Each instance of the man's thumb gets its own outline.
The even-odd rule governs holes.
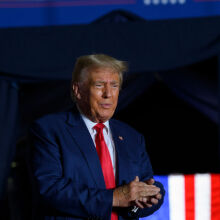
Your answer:
[[[152,178],[146,181],[146,183],[150,185],[153,185],[155,182],[156,181]]]
[[[137,175],[134,180],[137,182],[139,182],[139,177]]]

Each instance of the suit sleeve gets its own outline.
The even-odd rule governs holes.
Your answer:
[[[29,137],[31,151],[30,155],[31,161],[31,174],[37,187],[37,191],[39,194],[41,202],[46,211],[52,210],[59,214],[55,215],[62,215],[80,218],[110,219],[112,208],[113,191],[105,189],[89,188],[85,185],[80,185],[68,178],[64,177],[62,166],[62,158],[60,149],[56,140],[56,136],[53,137],[50,132],[38,123],[35,122],[30,130]],[[51,215],[48,213],[43,213],[46,215]]]

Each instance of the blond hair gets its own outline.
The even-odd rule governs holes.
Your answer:
[[[72,86],[74,83],[78,83],[83,81],[85,79],[85,75],[83,73],[85,69],[98,68],[108,68],[112,69],[119,74],[120,84],[121,87],[123,80],[123,73],[128,70],[127,64],[125,61],[121,61],[114,58],[110,56],[103,54],[92,54],[90,55],[80,56],[76,61],[74,69],[72,73],[71,93],[71,97],[74,101],[74,95],[72,90]]]

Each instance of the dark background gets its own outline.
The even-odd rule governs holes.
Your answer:
[[[125,109],[116,114],[116,118],[117,118],[126,122],[134,127],[145,136],[148,154],[149,153],[154,171],[155,174],[160,175],[167,175],[171,173],[208,173],[219,172],[218,138],[218,126],[202,114],[185,102],[176,97],[167,86],[160,82],[153,85],[148,89]]]
[[[104,53],[129,62],[129,72],[125,74],[123,87],[119,99],[119,104],[114,117],[131,125],[144,135],[146,139],[146,146],[156,175],[167,175],[175,173],[220,173],[219,122],[218,118],[219,110],[219,93],[220,41],[219,17],[208,18],[153,21],[149,22],[131,14],[119,11],[107,15],[88,25],[53,27],[19,28],[0,29],[1,40],[0,45],[0,139],[0,206],[2,210],[0,214],[0,219],[30,219],[31,209],[30,183],[27,176],[26,150],[29,146],[26,143],[28,128],[34,120],[46,114],[65,110],[72,108],[73,104],[70,99],[70,89],[71,73],[77,56],[93,53]]]

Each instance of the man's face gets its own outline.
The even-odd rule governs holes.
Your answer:
[[[119,92],[120,88],[120,83],[119,74],[110,68],[95,68],[87,70],[85,74],[86,78],[83,82],[78,84],[73,87],[74,92],[77,99],[77,103],[82,113],[86,115],[91,121],[96,122],[104,122],[110,119],[113,115],[117,105]]]

